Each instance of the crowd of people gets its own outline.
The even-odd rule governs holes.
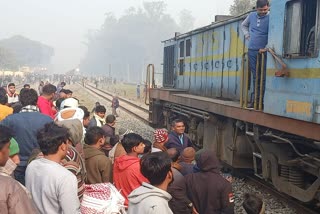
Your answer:
[[[92,189],[100,189],[96,185],[109,183],[114,185],[120,196],[115,205],[119,208],[119,212],[126,212],[130,214],[157,213],[191,214],[234,213],[234,196],[232,190],[231,181],[222,176],[219,162],[213,151],[205,150],[196,151],[190,139],[185,132],[185,125],[183,120],[177,119],[172,121],[170,132],[165,129],[155,129],[153,142],[148,141],[132,130],[128,130],[121,127],[116,131],[115,126],[118,115],[107,114],[106,107],[97,102],[91,116],[88,108],[79,105],[79,101],[73,97],[72,91],[64,88],[66,84],[62,82],[57,86],[50,84],[39,85],[38,92],[26,84],[19,94],[16,93],[14,83],[10,83],[7,88],[0,88],[0,180],[3,188],[0,192],[0,213],[99,213],[100,208],[95,208],[88,209],[89,203],[86,196],[91,194]],[[252,194],[247,194],[243,205],[248,213],[262,213],[264,206],[262,200]],[[109,207],[104,204],[104,211]]]

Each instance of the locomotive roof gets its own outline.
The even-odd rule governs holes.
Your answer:
[[[191,35],[192,35],[204,32],[211,29],[236,21],[243,19],[252,11],[248,11],[250,12],[247,12],[238,16],[232,17],[230,19],[214,22],[211,23],[211,24],[198,28],[195,29],[185,33],[179,35],[169,39],[162,41],[162,43],[164,43],[175,40],[182,39]]]

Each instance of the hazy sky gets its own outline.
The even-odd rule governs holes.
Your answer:
[[[0,39],[19,34],[34,40],[39,41],[51,46],[55,49],[55,55],[52,61],[54,72],[65,72],[77,66],[80,60],[85,55],[86,47],[82,42],[86,40],[85,36],[88,29],[98,29],[102,24],[104,20],[106,12],[113,12],[118,18],[122,15],[126,9],[132,6],[137,7],[142,5],[143,0],[46,0],[0,0]],[[179,12],[183,9],[188,9],[196,19],[196,27],[206,25],[212,22],[215,14],[228,14],[230,5],[234,0],[164,0],[167,5],[167,12],[173,17],[177,19]]]

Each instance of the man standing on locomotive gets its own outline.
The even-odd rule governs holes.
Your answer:
[[[251,12],[247,17],[242,23],[242,30],[244,34],[246,39],[249,40],[248,51],[249,67],[252,74],[253,86],[253,92],[251,96],[251,102],[248,107],[252,108],[254,103],[255,85],[256,78],[258,77],[257,98],[258,102],[260,95],[260,72],[257,77],[256,76],[256,70],[257,60],[259,60],[261,66],[261,59],[263,54],[265,58],[265,63],[266,59],[267,53],[266,55],[267,50],[266,46],[268,41],[269,17],[269,0],[257,0],[256,5],[257,12]],[[262,96],[264,92],[265,82],[265,77],[264,79]],[[266,63],[264,65],[264,72],[266,69]],[[263,73],[266,74],[266,72]]]

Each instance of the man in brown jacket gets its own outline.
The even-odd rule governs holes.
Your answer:
[[[108,182],[112,182],[112,164],[111,160],[107,157],[105,155],[101,148],[105,145],[106,141],[105,133],[102,128],[98,127],[92,127],[87,130],[84,140],[86,144],[84,145],[85,163],[87,171],[87,178],[86,183],[91,184]]]
[[[0,197],[0,207],[1,213],[31,213],[33,214],[38,212],[33,203],[30,199],[25,191],[16,180],[8,176],[0,175],[0,182],[1,186]],[[11,130],[4,126],[0,125],[0,166],[4,166],[9,158],[9,152],[10,140],[13,136]]]

